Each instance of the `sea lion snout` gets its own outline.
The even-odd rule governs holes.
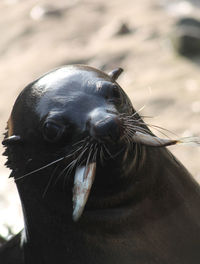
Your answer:
[[[110,112],[106,110],[101,108],[96,108],[98,109],[93,110],[91,114],[87,123],[87,128],[89,132],[90,136],[98,141],[109,142],[116,142],[121,139],[122,133],[122,124],[120,119],[117,113],[110,113]]]

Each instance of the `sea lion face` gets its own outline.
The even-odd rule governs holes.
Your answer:
[[[103,136],[107,137],[106,133],[110,133],[110,141],[114,140],[111,134],[117,134],[118,127],[121,124],[117,118],[120,114],[125,114],[130,115],[133,111],[130,101],[118,84],[112,80],[109,76],[99,71],[89,67],[77,66],[70,66],[61,68],[49,73],[37,80],[26,88],[20,95],[13,109],[11,117],[9,121],[9,136],[13,135],[19,135],[28,141],[34,135],[41,133],[46,141],[53,143],[64,140],[71,142],[76,141],[76,137],[80,139],[82,135],[93,137],[100,141]]]
[[[122,115],[130,115],[134,112],[132,106],[127,96],[116,82],[108,75],[102,72],[87,66],[67,66],[48,73],[26,87],[19,96],[13,108],[8,124],[8,137],[15,135],[20,135],[21,143],[8,146],[8,164],[14,171],[14,176],[18,185],[20,179],[29,174],[32,174],[30,178],[37,177],[34,172],[61,160],[60,175],[70,174],[71,182],[74,177],[73,197],[74,203],[80,203],[79,199],[80,189],[79,183],[81,178],[85,185],[83,178],[89,180],[87,183],[88,189],[83,190],[84,195],[88,196],[93,181],[96,174],[101,174],[105,176],[110,173],[108,168],[104,168],[106,172],[102,174],[104,163],[110,163],[105,160],[111,160],[121,152],[125,150],[128,144],[124,137],[124,127],[122,119]],[[74,219],[79,217],[88,197],[85,197],[82,205]]]

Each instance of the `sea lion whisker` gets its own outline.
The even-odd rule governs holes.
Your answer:
[[[130,117],[134,118],[132,117],[134,117],[142,111],[146,106],[147,105],[143,105],[140,109],[134,112]]]
[[[156,125],[150,124],[146,124],[150,127],[151,127],[163,135],[169,138],[169,137],[166,133],[162,132],[165,131],[173,135],[174,136],[178,137],[178,135],[172,131],[161,127]]]
[[[138,126],[131,124],[133,125],[127,125],[127,132],[128,130],[131,131],[133,134],[138,131],[146,134],[151,134],[151,133],[148,129]]]
[[[128,135],[133,136],[135,134],[136,130],[132,128],[127,126],[125,129],[125,135]]]
[[[70,175],[70,174],[76,165],[77,161],[77,159],[74,160],[68,164],[69,165],[65,167],[59,175],[59,179],[65,172],[65,174],[63,178],[63,189],[64,189],[66,182],[67,184],[68,179],[68,175]]]
[[[64,169],[59,175],[58,177],[60,178],[66,171],[66,173],[64,177],[64,185],[62,186],[65,186],[66,182],[66,180],[68,176],[75,167],[75,166],[78,167],[81,162],[84,162],[84,160],[81,161],[81,159],[84,154],[87,150],[87,148],[89,144],[88,140],[87,142],[86,140],[90,137],[88,137],[84,140],[86,143],[83,150],[81,152],[75,160],[74,160],[65,168]],[[79,151],[81,148],[83,147],[79,148]]]
[[[169,130],[159,126],[152,124],[146,123],[144,124],[143,120],[141,118],[137,119],[133,119],[132,116],[125,116],[123,119],[124,123],[128,126],[132,125],[136,126],[134,125],[140,125],[144,126],[143,125],[154,128],[157,131],[163,135],[169,138],[169,136],[162,131],[165,131],[169,133],[172,134],[177,137],[177,134]],[[151,133],[148,130],[147,128],[147,133]]]
[[[101,144],[100,149],[100,159],[102,166],[104,163],[104,158],[105,158],[103,150],[103,146]]]
[[[175,135],[174,133],[169,131],[169,130],[166,129],[166,131],[163,127],[162,129],[163,131],[162,130],[161,132],[161,128],[153,125],[148,124],[148,126],[154,129],[162,135],[168,138],[170,138],[167,134],[163,132],[164,131],[168,132],[169,132]]]
[[[89,154],[89,163],[94,162],[96,162],[97,152],[98,149],[97,148],[98,143],[93,143],[91,146],[90,150],[91,150]]]
[[[59,176],[59,178],[65,173],[63,180],[63,190],[69,178],[68,175],[71,173],[75,166],[77,162],[77,158],[76,160],[74,160],[63,170]]]
[[[127,114],[125,113],[121,113],[117,115],[119,116],[118,117],[121,119],[123,119],[127,117]]]
[[[96,161],[97,159],[98,147],[98,143],[96,143],[94,147],[95,151],[94,149],[94,156],[93,160]]]
[[[47,186],[46,186],[42,196],[44,198],[49,188],[54,176],[55,176],[56,170],[58,169],[59,165],[59,163],[55,168],[51,174],[51,175],[48,181]]]
[[[140,132],[147,135],[152,135],[150,131],[145,129],[141,127],[136,127],[138,126],[134,127],[136,128],[130,129],[132,131],[133,135],[137,132]]]
[[[108,160],[110,155],[108,153],[105,149],[105,144],[103,143],[101,144],[103,155],[103,157],[105,161]]]
[[[77,142],[72,145],[72,147],[74,147],[79,144],[82,144],[79,148],[73,148],[68,155],[65,156],[66,159],[71,157],[73,156],[78,152],[84,147],[88,145],[88,141],[87,141],[89,137],[86,137],[86,138]],[[85,146],[84,144],[81,143],[85,143]]]
[[[134,134],[128,133],[127,136],[129,139],[130,144],[132,145],[133,142],[132,138]]]
[[[66,159],[72,157],[73,156],[84,147],[82,146],[78,147],[80,148],[70,151],[72,152],[66,156],[65,157]]]
[[[150,134],[140,133],[142,132],[136,131],[134,135],[133,136],[133,141],[134,143],[138,143],[146,146],[157,147],[163,147],[177,144],[178,143],[183,143],[178,140],[163,139]]]
[[[89,138],[89,136],[84,139],[77,142],[72,145],[73,146],[75,146],[82,143],[87,142],[87,141]]]
[[[126,147],[125,145],[124,147],[117,152],[112,156],[113,158],[113,159],[117,157],[117,156],[123,152]]]
[[[97,159],[97,155],[99,147],[98,148],[98,144],[97,142],[94,146],[93,151],[94,149],[93,160],[94,161],[98,160]]]
[[[149,119],[153,119],[154,117],[154,116],[140,115],[139,121],[140,119],[142,122],[142,119],[149,118]]]
[[[139,132],[145,135],[150,135],[149,131],[147,129],[147,131],[140,128],[142,127],[131,128],[133,127],[127,127],[126,130],[125,136],[126,134],[129,139],[129,142],[132,142],[129,144],[134,143],[136,143],[133,139],[137,131],[138,132]]]
[[[48,164],[41,167],[37,169],[23,175],[15,179],[15,181],[21,180],[22,179],[28,176],[44,169],[55,164],[56,163],[57,163],[65,159],[65,157],[61,157],[63,158],[60,158],[52,162],[48,163]]]
[[[126,133],[123,137],[128,144],[130,143],[128,138]]]
[[[179,140],[172,140],[166,135],[160,131],[159,132],[167,137],[168,137],[168,139],[163,139],[156,136],[152,134],[152,132],[146,128],[139,126],[136,125],[134,121],[133,122],[132,124],[127,122],[127,124],[125,121],[126,127],[125,131],[133,137],[132,140],[136,143],[142,143],[146,145],[155,146],[167,146],[179,143],[181,143],[181,141]],[[144,124],[140,122],[137,123],[142,125]]]
[[[73,199],[73,212],[72,216],[74,221],[78,221],[84,209],[86,203],[88,199],[93,182],[95,177],[96,167],[96,158],[95,160],[96,155],[95,155],[97,148],[97,144],[91,144],[88,151],[88,153],[87,160],[85,165],[77,167],[75,173],[74,179],[73,196],[72,201]]]
[[[90,146],[88,155],[86,163],[86,167],[89,165],[92,152],[93,152],[93,146],[95,145],[91,144]]]
[[[67,177],[74,167],[77,162],[77,159],[73,160],[60,172],[56,181],[56,183],[65,172],[66,172],[65,176],[63,177],[66,178]]]
[[[162,132],[163,131],[165,131],[174,135],[175,136],[177,136],[177,134],[172,131],[169,130],[160,126],[152,124],[146,123],[145,124],[146,125],[155,129],[162,134],[168,137],[166,134]],[[144,125],[144,124],[143,122],[138,122],[136,119],[136,123],[140,125]],[[162,131],[160,131],[161,129]]]
[[[71,163],[75,161],[74,159],[70,164],[67,165],[69,166],[67,166],[61,171],[56,179],[54,184],[56,185],[58,181],[60,178],[68,168],[71,164]],[[73,156],[79,151],[83,148],[81,146],[80,148],[69,154],[70,155],[65,156],[65,159],[69,158]],[[67,174],[68,176],[68,173]]]
[[[134,152],[134,156],[133,163],[132,167],[136,167],[138,159],[139,159],[139,153],[141,152],[140,149],[141,149],[139,144],[136,144],[135,147]]]
[[[111,157],[113,160],[114,158],[108,149],[105,144],[102,144],[109,157]]]
[[[82,157],[88,149],[89,142],[87,142],[87,143],[84,147],[84,148],[81,152],[77,158],[77,162],[79,162]]]
[[[69,165],[65,167],[59,174],[55,182],[55,184],[57,183],[60,178],[64,173],[72,164],[74,162],[78,160],[81,155],[83,155],[84,152],[88,143],[86,143],[85,147],[84,145],[84,150],[81,152],[77,158],[68,164]],[[73,156],[83,148],[82,146],[80,147],[79,148],[74,150],[73,152],[66,156],[65,155],[65,159],[69,158]],[[68,171],[66,175],[70,174],[68,173]]]
[[[128,116],[128,117],[123,118],[123,119],[126,124],[130,124],[131,126],[131,124],[135,125],[139,125],[137,124],[142,125],[147,125],[143,122],[141,122],[141,120],[133,118],[132,118]]]
[[[41,167],[37,169],[23,175],[15,179],[15,181],[17,181],[26,177],[30,175],[40,171],[41,170],[45,169],[50,166],[54,165],[54,164],[63,160],[72,156],[82,148],[81,146],[80,148],[76,150],[68,155],[60,158],[52,162],[48,163],[48,164]]]
[[[129,145],[131,145],[131,142],[128,134],[126,132],[124,136],[124,137],[128,144]]]
[[[78,167],[83,163],[86,161],[87,164],[87,159],[89,158],[85,159],[87,158],[82,159],[82,158],[86,151],[88,151],[87,145],[89,144],[87,144],[83,150],[77,158],[76,161],[76,167]],[[90,153],[91,145],[90,147],[89,151]]]
[[[130,125],[139,125],[146,126],[147,124],[143,122],[143,120],[139,118],[134,118],[131,116],[126,116],[122,118],[122,120],[125,124]]]
[[[133,132],[129,131],[128,130],[126,135],[129,141],[129,143],[131,146],[133,142],[132,138],[134,134]]]
[[[163,139],[154,135],[147,129],[143,128],[139,126],[136,126],[132,124],[133,125],[128,125],[126,129],[127,134],[131,135],[132,136],[132,140],[135,144],[136,143],[142,144],[147,146],[162,147],[172,145],[179,143],[184,143],[180,140]]]

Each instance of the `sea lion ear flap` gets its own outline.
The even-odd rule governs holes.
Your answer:
[[[121,68],[117,68],[108,73],[109,77],[114,81],[116,81],[120,75],[123,71],[123,69]]]
[[[2,143],[4,145],[9,145],[14,143],[21,142],[21,137],[17,135],[13,135],[13,136],[8,137],[3,140]]]

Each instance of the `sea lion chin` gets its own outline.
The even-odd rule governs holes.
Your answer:
[[[178,140],[162,139],[154,136],[133,107],[128,97],[116,81],[122,71],[121,67],[107,74],[92,67],[81,65],[71,65],[56,69],[44,75],[27,86],[19,95],[14,105],[3,142],[8,160],[6,164],[12,171],[11,175],[16,183],[22,204],[25,226],[20,247],[18,238],[13,247],[18,252],[22,252],[22,256],[18,258],[18,263],[30,264],[35,263],[86,263],[108,264],[121,263],[139,263],[143,264],[152,263],[199,263],[200,259],[199,247],[200,237],[199,218],[200,192],[199,187],[191,178],[186,170],[165,147],[182,141]],[[5,264],[11,263],[10,256],[15,253],[9,251],[9,246],[5,246],[0,252],[0,258]]]

